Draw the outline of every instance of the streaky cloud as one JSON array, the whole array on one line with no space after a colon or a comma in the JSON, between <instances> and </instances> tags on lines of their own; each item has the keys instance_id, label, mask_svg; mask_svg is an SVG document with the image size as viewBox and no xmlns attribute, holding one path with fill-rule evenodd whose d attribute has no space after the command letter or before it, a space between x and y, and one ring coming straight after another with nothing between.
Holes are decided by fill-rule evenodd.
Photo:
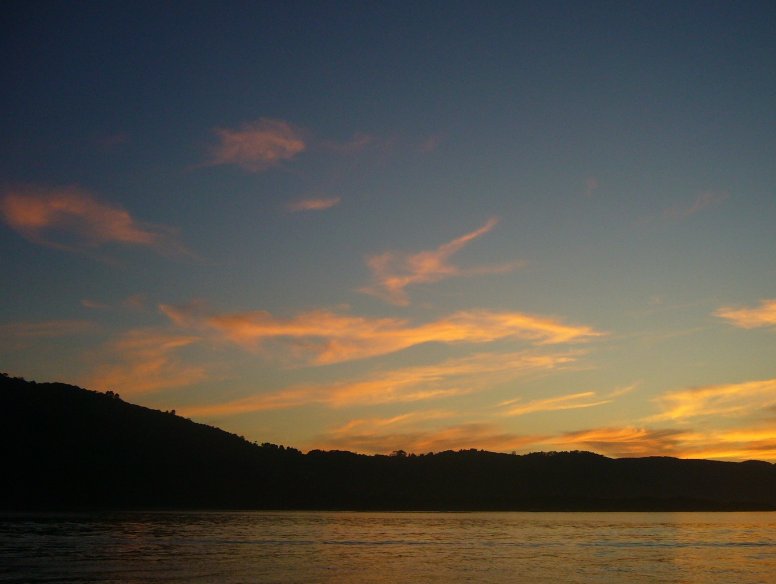
<instances>
[{"instance_id":1,"label":"streaky cloud","mask_svg":"<svg viewBox=\"0 0 776 584\"><path fill-rule=\"evenodd\" d=\"M728 193L703 192L697 196L693 203L688 206L674 206L669 208L664 211L664 218L672 220L680 220L685 219L705 209L714 207L719 205L729 197Z\"/></svg>"},{"instance_id":2,"label":"streaky cloud","mask_svg":"<svg viewBox=\"0 0 776 584\"><path fill-rule=\"evenodd\" d=\"M748 329L764 327L776 327L776 299L766 299L761 301L759 307L751 308L745 308L723 307L714 312L715 316L725 319L734 326L741 328Z\"/></svg>"},{"instance_id":3,"label":"streaky cloud","mask_svg":"<svg viewBox=\"0 0 776 584\"><path fill-rule=\"evenodd\" d=\"M85 251L111 244L145 247L166 254L186 253L184 246L178 242L176 232L171 228L138 221L122 208L99 200L90 193L77 187L48 188L26 186L7 190L0 201L0 213L7 225L32 242L42 245L70 251Z\"/></svg>"},{"instance_id":4,"label":"streaky cloud","mask_svg":"<svg viewBox=\"0 0 776 584\"><path fill-rule=\"evenodd\" d=\"M200 363L192 364L181 357L179 351L201 341L198 336L174 334L158 329L144 328L129 331L109 342L98 355L100 363L87 378L87 385L107 389L118 390L127 395L137 395L190 385L207 380L210 376L206 367Z\"/></svg>"},{"instance_id":5,"label":"streaky cloud","mask_svg":"<svg viewBox=\"0 0 776 584\"><path fill-rule=\"evenodd\" d=\"M593 407L611 402L611 399L598 399L595 392L594 391L583 392L521 403L521 399L510 400L502 403L501 406L508 406L502 413L508 416L520 416L532 413L550 411L555 411Z\"/></svg>"},{"instance_id":6,"label":"streaky cloud","mask_svg":"<svg viewBox=\"0 0 776 584\"><path fill-rule=\"evenodd\" d=\"M235 165L247 171L256 173L265 171L295 157L306 149L307 145L302 131L283 120L263 118L256 121L245 123L236 129L218 128L214 130L219 142L212 149L208 165Z\"/></svg>"},{"instance_id":7,"label":"streaky cloud","mask_svg":"<svg viewBox=\"0 0 776 584\"><path fill-rule=\"evenodd\" d=\"M287 209L291 212L297 212L320 211L326 210L338 205L341 201L341 197L332 197L328 198L316 198L304 199L288 204Z\"/></svg>"},{"instance_id":8,"label":"streaky cloud","mask_svg":"<svg viewBox=\"0 0 776 584\"><path fill-rule=\"evenodd\" d=\"M661 407L663 412L648 419L655 421L670 420L679 420L704 416L746 416L776 405L776 378L728 384L712 385L667 392L655 399Z\"/></svg>"},{"instance_id":9,"label":"streaky cloud","mask_svg":"<svg viewBox=\"0 0 776 584\"><path fill-rule=\"evenodd\" d=\"M268 349L267 344L280 344L290 357L321 365L366 358L395 352L425 343L440 343L447 344L470 343L480 344L510 338L521 339L537 345L545 345L586 341L604 334L587 326L566 324L556 319L517 312L498 312L483 310L460 311L435 321L414 325L405 319L391 318L372 318L324 310L313 310L288 318L279 318L265 311L219 314L208 313L201 305L181 306L161 305L160 309L175 325L203 329L227 341L249 350Z\"/></svg>"},{"instance_id":10,"label":"streaky cloud","mask_svg":"<svg viewBox=\"0 0 776 584\"><path fill-rule=\"evenodd\" d=\"M547 437L538 435L524 435L506 432L492 423L471 422L437 428L399 428L395 430L363 427L345 431L337 429L317 437L315 444L324 449L344 449L371 454L385 454L400 450L417 453L434 452L475 448L480 449L505 451L523 448L541 441Z\"/></svg>"},{"instance_id":11,"label":"streaky cloud","mask_svg":"<svg viewBox=\"0 0 776 584\"><path fill-rule=\"evenodd\" d=\"M656 429L632 427L604 427L566 433L553 438L549 443L565 448L576 448L581 447L615 457L652 456L678 456L681 450L682 438L688 434L687 430L677 429Z\"/></svg>"},{"instance_id":12,"label":"streaky cloud","mask_svg":"<svg viewBox=\"0 0 776 584\"><path fill-rule=\"evenodd\" d=\"M570 354L547 354L527 351L515 353L488 353L444 361L436 364L408 367L385 371L377 371L363 378L326 384L296 386L226 402L190 407L184 410L186 415L197 416L227 416L249 412L293 408L317 404L332 408L356 406L372 406L396 403L410 403L452 397L485 390L491 384L510 379L529 372L561 368L573 362L576 356Z\"/></svg>"},{"instance_id":13,"label":"streaky cloud","mask_svg":"<svg viewBox=\"0 0 776 584\"><path fill-rule=\"evenodd\" d=\"M390 251L368 257L367 264L372 274L372 283L358 290L397 305L409 305L409 298L405 290L408 286L431 283L454 277L465 277L488 274L506 273L522 267L523 262L518 262L464 269L449 262L451 257L474 240L490 232L499 223L496 217L490 219L481 227L442 245L433 250L410 253Z\"/></svg>"},{"instance_id":14,"label":"streaky cloud","mask_svg":"<svg viewBox=\"0 0 776 584\"><path fill-rule=\"evenodd\" d=\"M10 347L18 349L27 347L39 340L82 335L97 331L100 327L97 323L86 320L47 320L49 321L26 322L19 322L0 324L0 346Z\"/></svg>"}]
</instances>

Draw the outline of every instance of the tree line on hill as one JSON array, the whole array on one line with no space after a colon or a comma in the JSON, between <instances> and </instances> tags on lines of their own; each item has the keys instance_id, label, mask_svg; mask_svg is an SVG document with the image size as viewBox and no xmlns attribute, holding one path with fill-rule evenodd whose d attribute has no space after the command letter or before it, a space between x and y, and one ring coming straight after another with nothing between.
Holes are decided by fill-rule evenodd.
<instances>
[{"instance_id":1,"label":"tree line on hill","mask_svg":"<svg viewBox=\"0 0 776 584\"><path fill-rule=\"evenodd\" d=\"M390 455L365 455L342 451L313 450L305 454L295 448L250 442L241 437L176 415L128 403L112 392L102 393L60 383L37 383L0 374L0 452L3 470L0 486L0 509L12 511L94 509L322 509L405 510L776 510L776 465L764 461L729 462L658 457L613 459L589 452L555 452L520 455L473 450L449 451L416 455L398 451Z\"/></svg>"}]
</instances>

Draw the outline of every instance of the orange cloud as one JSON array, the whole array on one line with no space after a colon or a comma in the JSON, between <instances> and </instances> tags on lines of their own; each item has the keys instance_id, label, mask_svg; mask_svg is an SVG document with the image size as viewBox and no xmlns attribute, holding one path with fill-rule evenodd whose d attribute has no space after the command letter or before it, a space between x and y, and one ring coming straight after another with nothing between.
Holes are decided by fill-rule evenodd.
<instances>
[{"instance_id":1,"label":"orange cloud","mask_svg":"<svg viewBox=\"0 0 776 584\"><path fill-rule=\"evenodd\" d=\"M702 432L695 430L676 429L606 428L570 433L555 439L551 443L566 446L579 444L611 456L645 456L664 455L685 458L701 458L735 460L757 459L764 460L776 460L776 430L770 425L762 428L749 428Z\"/></svg>"},{"instance_id":2,"label":"orange cloud","mask_svg":"<svg viewBox=\"0 0 776 584\"><path fill-rule=\"evenodd\" d=\"M776 405L776 379L770 379L732 384L707 386L669 392L662 395L655 401L663 407L663 412L650 418L650 420L676 420L702 416L718 416L747 415L772 406Z\"/></svg>"},{"instance_id":3,"label":"orange cloud","mask_svg":"<svg viewBox=\"0 0 776 584\"><path fill-rule=\"evenodd\" d=\"M379 405L391 403L408 403L461 395L484 390L491 384L510 379L531 371L548 370L562 367L574 361L574 356L566 354L543 354L526 352L501 354L479 354L464 358L450 360L437 364L403 368L391 371L380 371L362 379L329 384L298 386L223 403L188 408L183 411L186 416L226 416L250 412L299 407L314 404L320 404L333 408L360 405Z\"/></svg>"},{"instance_id":4,"label":"orange cloud","mask_svg":"<svg viewBox=\"0 0 776 584\"><path fill-rule=\"evenodd\" d=\"M565 324L555 319L516 312L495 312L482 310L462 311L433 322L413 326L403 319L361 317L321 310L306 312L291 318L278 318L265 311L216 315L203 314L201 307L180 307L164 305L159 307L177 326L193 326L207 329L224 339L249 349L257 350L268 343L282 343L285 349L294 357L310 360L317 364L329 364L391 353L424 343L484 343L511 338L525 339L539 345L583 341L602 334L589 327Z\"/></svg>"},{"instance_id":5,"label":"orange cloud","mask_svg":"<svg viewBox=\"0 0 776 584\"><path fill-rule=\"evenodd\" d=\"M662 456L680 456L682 439L688 433L684 430L672 429L652 429L627 427L625 428L600 428L567 433L552 439L549 443L560 446L565 449L591 449L599 453L615 457Z\"/></svg>"},{"instance_id":6,"label":"orange cloud","mask_svg":"<svg viewBox=\"0 0 776 584\"><path fill-rule=\"evenodd\" d=\"M725 193L704 192L699 195L690 206L683 207L681 206L676 206L669 208L664 211L664 217L673 220L679 220L684 219L699 212L704 209L717 206L727 199L729 195Z\"/></svg>"},{"instance_id":7,"label":"orange cloud","mask_svg":"<svg viewBox=\"0 0 776 584\"><path fill-rule=\"evenodd\" d=\"M306 149L306 144L301 131L282 120L262 118L257 121L244 124L238 129L215 129L220 142L212 148L209 164L214 165L234 164L250 172L262 172L294 157Z\"/></svg>"},{"instance_id":8,"label":"orange cloud","mask_svg":"<svg viewBox=\"0 0 776 584\"><path fill-rule=\"evenodd\" d=\"M182 252L183 248L174 238L172 229L138 222L124 209L99 201L86 191L73 187L53 189L27 187L6 192L0 202L0 212L5 222L12 228L32 242L72 251L98 247L107 244L119 244L149 247L164 252Z\"/></svg>"},{"instance_id":9,"label":"orange cloud","mask_svg":"<svg viewBox=\"0 0 776 584\"><path fill-rule=\"evenodd\" d=\"M702 435L688 444L683 455L695 458L705 458L735 460L742 460L753 459L771 461L776 461L776 428L772 427L767 428L737 429L711 433L707 435Z\"/></svg>"},{"instance_id":10,"label":"orange cloud","mask_svg":"<svg viewBox=\"0 0 776 584\"><path fill-rule=\"evenodd\" d=\"M341 201L341 197L333 197L331 198L317 198L300 200L292 203L287 207L289 211L294 212L317 211L325 210L333 207L339 204Z\"/></svg>"},{"instance_id":11,"label":"orange cloud","mask_svg":"<svg viewBox=\"0 0 776 584\"><path fill-rule=\"evenodd\" d=\"M442 245L434 250L410 254L389 251L381 254L372 256L367 259L367 264L372 273L372 284L359 290L398 305L407 305L410 301L404 289L411 285L430 283L453 277L464 277L482 274L503 273L515 270L523 264L519 262L468 269L463 269L448 262L450 258L473 240L491 231L499 221L495 218L491 218L480 228Z\"/></svg>"},{"instance_id":12,"label":"orange cloud","mask_svg":"<svg viewBox=\"0 0 776 584\"><path fill-rule=\"evenodd\" d=\"M719 317L728 320L730 324L738 327L747 329L772 326L776 326L776 299L767 299L761 301L760 306L756 308L740 308L724 307L717 310L714 314Z\"/></svg>"},{"instance_id":13,"label":"orange cloud","mask_svg":"<svg viewBox=\"0 0 776 584\"><path fill-rule=\"evenodd\" d=\"M521 435L505 432L493 425L482 423L469 423L450 426L438 429L423 429L402 427L391 430L379 424L370 426L365 420L351 422L341 428L337 428L315 439L315 447L325 449L341 449L370 454L380 453L384 454L399 450L418 453L435 452L475 448L494 451L508 451L522 448L543 440L542 436Z\"/></svg>"},{"instance_id":14,"label":"orange cloud","mask_svg":"<svg viewBox=\"0 0 776 584\"><path fill-rule=\"evenodd\" d=\"M531 413L546 411L553 411L593 407L611 402L611 399L596 399L596 393L592 391L588 391L551 398L536 400L521 404L520 399L510 400L499 404L502 406L511 406L502 413L509 416L519 416Z\"/></svg>"},{"instance_id":15,"label":"orange cloud","mask_svg":"<svg viewBox=\"0 0 776 584\"><path fill-rule=\"evenodd\" d=\"M108 345L100 357L104 362L100 364L86 382L88 386L104 389L118 390L126 395L135 395L194 384L206 380L209 376L205 366L187 364L175 353L199 341L199 337L176 335L153 329L137 329L124 334Z\"/></svg>"}]
</instances>

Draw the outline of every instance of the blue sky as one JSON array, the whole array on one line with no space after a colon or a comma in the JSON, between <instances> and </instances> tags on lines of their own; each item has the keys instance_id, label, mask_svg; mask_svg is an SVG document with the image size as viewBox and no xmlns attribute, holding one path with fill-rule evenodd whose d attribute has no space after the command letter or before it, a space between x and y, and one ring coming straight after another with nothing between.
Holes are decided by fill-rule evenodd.
<instances>
[{"instance_id":1,"label":"blue sky","mask_svg":"<svg viewBox=\"0 0 776 584\"><path fill-rule=\"evenodd\" d=\"M614 456L664 454L689 457L776 460L776 69L776 10L767 3L669 2L440 2L276 3L10 2L2 26L3 119L0 164L0 260L4 274L0 307L0 368L10 374L120 392L125 399L211 423L261 442L373 452L482 448L501 451L588 449Z\"/></svg>"}]
</instances>

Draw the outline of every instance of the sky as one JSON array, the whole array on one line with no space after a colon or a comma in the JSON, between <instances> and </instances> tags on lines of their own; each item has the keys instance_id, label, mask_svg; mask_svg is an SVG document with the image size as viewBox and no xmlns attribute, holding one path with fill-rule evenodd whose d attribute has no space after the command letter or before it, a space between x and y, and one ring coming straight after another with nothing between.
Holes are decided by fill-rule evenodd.
<instances>
[{"instance_id":1,"label":"sky","mask_svg":"<svg viewBox=\"0 0 776 584\"><path fill-rule=\"evenodd\" d=\"M776 34L776 5L769 2L298 2L11 2L4 3L1 28L0 209L0 371L34 380L72 383L223 428L257 442L368 453L425 452L474 448L502 452L589 450L615 457L664 456L776 462Z\"/></svg>"}]
</instances>

